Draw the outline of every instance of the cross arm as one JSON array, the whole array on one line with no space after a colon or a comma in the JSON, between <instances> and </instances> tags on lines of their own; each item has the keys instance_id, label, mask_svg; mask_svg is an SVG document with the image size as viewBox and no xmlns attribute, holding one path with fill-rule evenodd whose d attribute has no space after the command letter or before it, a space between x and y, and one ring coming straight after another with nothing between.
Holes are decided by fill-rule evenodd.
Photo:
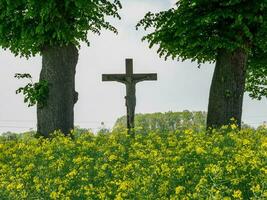
<instances>
[{"instance_id":1,"label":"cross arm","mask_svg":"<svg viewBox=\"0 0 267 200\"><path fill-rule=\"evenodd\" d=\"M153 81L157 80L157 74L155 73L151 73L149 74L135 74L134 73L133 78L136 83L138 82L145 81Z\"/></svg>"},{"instance_id":2,"label":"cross arm","mask_svg":"<svg viewBox=\"0 0 267 200\"><path fill-rule=\"evenodd\" d=\"M124 83L126 82L125 75L121 74L103 74L102 77L102 81L115 81L119 82Z\"/></svg>"}]
</instances>

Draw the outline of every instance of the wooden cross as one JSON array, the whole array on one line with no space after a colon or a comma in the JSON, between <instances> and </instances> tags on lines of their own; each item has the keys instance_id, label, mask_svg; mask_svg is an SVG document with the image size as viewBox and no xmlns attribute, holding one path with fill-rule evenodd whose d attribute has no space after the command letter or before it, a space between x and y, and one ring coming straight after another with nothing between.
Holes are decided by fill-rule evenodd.
<instances>
[{"instance_id":1,"label":"wooden cross","mask_svg":"<svg viewBox=\"0 0 267 200\"><path fill-rule=\"evenodd\" d=\"M144 74L133 74L133 59L126 59L126 74L103 74L102 77L102 81L116 81L122 83L126 85L126 93L125 100L126 98L127 116L127 123L128 133L131 133L133 128L134 128L134 120L136 101L136 83L143 81L157 80L157 75L156 73Z\"/></svg>"}]
</instances>

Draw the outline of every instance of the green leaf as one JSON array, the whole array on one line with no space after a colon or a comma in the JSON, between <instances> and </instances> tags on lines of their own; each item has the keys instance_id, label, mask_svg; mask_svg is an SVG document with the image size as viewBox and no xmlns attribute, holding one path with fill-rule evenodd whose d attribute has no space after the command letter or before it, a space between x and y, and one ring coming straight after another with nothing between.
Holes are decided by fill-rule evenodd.
<instances>
[{"instance_id":1,"label":"green leaf","mask_svg":"<svg viewBox=\"0 0 267 200\"><path fill-rule=\"evenodd\" d=\"M102 29L106 29L116 33L118 32L115 27L111 25L107 18L111 17L120 19L118 11L121 7L120 1L116 0L60 0L62 1L54 0L41 1L37 0L31 0L27 1L21 0L12 1L0 0L0 47L8 49L16 55L24 56L28 57L42 52L43 47L46 45L56 46L54 45L66 45L70 43L78 46L80 42L86 42L88 45L87 33L91 32L99 34Z\"/></svg>"}]
</instances>

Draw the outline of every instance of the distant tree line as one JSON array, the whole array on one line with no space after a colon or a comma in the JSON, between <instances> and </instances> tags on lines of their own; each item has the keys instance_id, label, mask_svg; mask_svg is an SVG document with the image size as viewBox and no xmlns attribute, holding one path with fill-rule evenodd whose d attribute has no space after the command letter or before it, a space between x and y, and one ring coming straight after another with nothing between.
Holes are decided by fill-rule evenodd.
<instances>
[{"instance_id":1,"label":"distant tree line","mask_svg":"<svg viewBox=\"0 0 267 200\"><path fill-rule=\"evenodd\" d=\"M154 130L163 131L173 131L181 129L186 129L190 128L195 129L201 129L205 128L207 114L208 113L199 111L197 112L191 112L187 110L181 112L152 113L150 114L136 114L135 119L135 126L138 130L138 126L139 127L147 131L156 131ZM126 116L125 116L118 118L113 128L113 131L115 131L122 128L126 128Z\"/></svg>"},{"instance_id":2,"label":"distant tree line","mask_svg":"<svg viewBox=\"0 0 267 200\"><path fill-rule=\"evenodd\" d=\"M185 110L181 112L167 112L163 113L157 112L158 113L140 114L135 115L135 126L137 129L140 128L144 131L157 131L161 132L166 131L170 131L170 132L178 130L192 129L198 131L200 131L206 128L207 112L201 111L191 111ZM121 116L123 117L118 118L112 130L115 132L126 128L126 116ZM253 127L246 123L242 122L242 129L254 129ZM263 129L267 127L261 124L257 129Z\"/></svg>"}]
</instances>

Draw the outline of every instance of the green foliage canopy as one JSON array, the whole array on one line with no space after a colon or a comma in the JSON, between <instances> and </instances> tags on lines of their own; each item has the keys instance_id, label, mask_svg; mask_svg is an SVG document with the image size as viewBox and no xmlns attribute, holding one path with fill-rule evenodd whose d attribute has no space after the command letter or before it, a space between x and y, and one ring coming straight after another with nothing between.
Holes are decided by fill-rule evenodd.
<instances>
[{"instance_id":1,"label":"green foliage canopy","mask_svg":"<svg viewBox=\"0 0 267 200\"><path fill-rule=\"evenodd\" d=\"M106 16L120 18L118 11L121 7L120 0L0 0L0 47L10 49L15 55L28 56L34 55L41 52L44 47L48 45L61 45L74 44L78 47L81 40L89 44L87 37L88 30L94 33L100 34L101 29L105 29L117 32L116 28L111 25L110 22L106 21Z\"/></svg>"},{"instance_id":2,"label":"green foliage canopy","mask_svg":"<svg viewBox=\"0 0 267 200\"><path fill-rule=\"evenodd\" d=\"M254 99L261 100L263 96L264 97L267 97L267 68L263 67L260 68L248 71L248 72L246 84L246 90L249 94L250 97Z\"/></svg>"},{"instance_id":3,"label":"green foliage canopy","mask_svg":"<svg viewBox=\"0 0 267 200\"><path fill-rule=\"evenodd\" d=\"M246 91L248 92L250 97L254 99L261 100L263 96L264 97L267 97L267 53L262 52L254 51L253 57L254 58L249 60L249 64L247 73L246 84Z\"/></svg>"},{"instance_id":4,"label":"green foliage canopy","mask_svg":"<svg viewBox=\"0 0 267 200\"><path fill-rule=\"evenodd\" d=\"M155 45L159 45L158 53L161 56L176 58L184 60L189 59L199 63L215 61L219 50L222 49L233 51L238 48L248 49L246 50L256 49L258 51L266 52L267 36L267 0L261 0L256 1L246 0L194 0L190 1L186 0L181 0L177 2L175 7L165 11L154 14L150 12L138 23L137 27L142 26L147 29L153 26L154 30L142 39L148 41L151 47ZM250 52L252 56L253 58L253 52Z\"/></svg>"}]
</instances>

